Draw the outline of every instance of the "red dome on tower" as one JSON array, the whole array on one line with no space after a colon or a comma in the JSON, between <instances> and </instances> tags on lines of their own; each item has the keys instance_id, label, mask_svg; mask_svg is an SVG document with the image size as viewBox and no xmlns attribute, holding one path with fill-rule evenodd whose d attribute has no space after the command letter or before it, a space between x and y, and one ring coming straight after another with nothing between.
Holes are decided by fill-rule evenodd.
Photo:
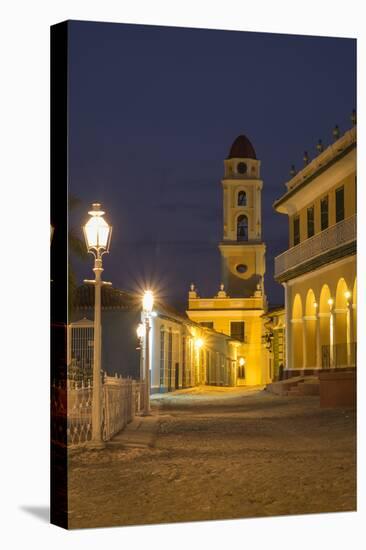
<instances>
[{"instance_id":1,"label":"red dome on tower","mask_svg":"<svg viewBox=\"0 0 366 550\"><path fill-rule=\"evenodd\" d=\"M256 154L253 146L249 140L245 135L239 135L234 141L231 147L229 152L228 159L233 158L239 158L256 159Z\"/></svg>"}]
</instances>

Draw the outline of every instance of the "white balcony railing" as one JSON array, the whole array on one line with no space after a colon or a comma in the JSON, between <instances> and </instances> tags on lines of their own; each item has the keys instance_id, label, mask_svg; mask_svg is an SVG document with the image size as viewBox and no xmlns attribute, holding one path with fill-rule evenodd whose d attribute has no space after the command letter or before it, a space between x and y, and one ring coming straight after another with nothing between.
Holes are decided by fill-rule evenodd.
<instances>
[{"instance_id":1,"label":"white balcony railing","mask_svg":"<svg viewBox=\"0 0 366 550\"><path fill-rule=\"evenodd\" d=\"M279 277L285 272L334 249L356 240L356 227L357 215L354 215L320 232L286 251L275 258L275 277Z\"/></svg>"}]
</instances>

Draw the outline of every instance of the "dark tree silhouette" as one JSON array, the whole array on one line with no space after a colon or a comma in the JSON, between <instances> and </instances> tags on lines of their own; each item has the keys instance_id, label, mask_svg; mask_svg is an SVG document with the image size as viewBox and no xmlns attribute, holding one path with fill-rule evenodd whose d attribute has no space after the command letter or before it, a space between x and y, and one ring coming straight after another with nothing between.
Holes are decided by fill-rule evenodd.
<instances>
[{"instance_id":1,"label":"dark tree silhouette","mask_svg":"<svg viewBox=\"0 0 366 550\"><path fill-rule=\"evenodd\" d=\"M88 257L88 254L85 243L79 236L78 234L80 230L74 227L69 227L69 257L68 290L68 301L69 315L70 319L73 309L75 293L78 285L75 271L72 264L72 257L84 260ZM77 196L69 195L69 211L75 210L81 203L81 201Z\"/></svg>"}]
</instances>

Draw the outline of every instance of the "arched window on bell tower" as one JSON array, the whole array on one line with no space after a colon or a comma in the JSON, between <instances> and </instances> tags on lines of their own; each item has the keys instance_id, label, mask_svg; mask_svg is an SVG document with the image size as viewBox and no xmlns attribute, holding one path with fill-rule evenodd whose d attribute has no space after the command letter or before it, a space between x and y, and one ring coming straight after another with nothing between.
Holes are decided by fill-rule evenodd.
<instances>
[{"instance_id":1,"label":"arched window on bell tower","mask_svg":"<svg viewBox=\"0 0 366 550\"><path fill-rule=\"evenodd\" d=\"M247 199L246 192L244 191L239 191L238 196L238 206L246 206L247 204Z\"/></svg>"},{"instance_id":2,"label":"arched window on bell tower","mask_svg":"<svg viewBox=\"0 0 366 550\"><path fill-rule=\"evenodd\" d=\"M237 220L237 240L240 241L247 241L248 239L248 219L246 215L240 215Z\"/></svg>"}]
</instances>

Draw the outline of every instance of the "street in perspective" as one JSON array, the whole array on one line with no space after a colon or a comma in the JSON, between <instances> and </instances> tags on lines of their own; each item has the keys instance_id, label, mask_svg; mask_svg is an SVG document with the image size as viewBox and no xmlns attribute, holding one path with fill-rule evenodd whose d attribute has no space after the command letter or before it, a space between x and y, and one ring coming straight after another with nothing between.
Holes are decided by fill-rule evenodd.
<instances>
[{"instance_id":1,"label":"street in perspective","mask_svg":"<svg viewBox=\"0 0 366 550\"><path fill-rule=\"evenodd\" d=\"M355 415L353 410L333 409L320 409L318 397L280 397L258 388L215 388L199 387L191 390L181 390L152 399L152 417L138 417L124 432L109 443L103 453L93 451L70 454L69 483L70 527L164 523L170 522L345 511L354 510L356 506Z\"/></svg>"}]
</instances>

